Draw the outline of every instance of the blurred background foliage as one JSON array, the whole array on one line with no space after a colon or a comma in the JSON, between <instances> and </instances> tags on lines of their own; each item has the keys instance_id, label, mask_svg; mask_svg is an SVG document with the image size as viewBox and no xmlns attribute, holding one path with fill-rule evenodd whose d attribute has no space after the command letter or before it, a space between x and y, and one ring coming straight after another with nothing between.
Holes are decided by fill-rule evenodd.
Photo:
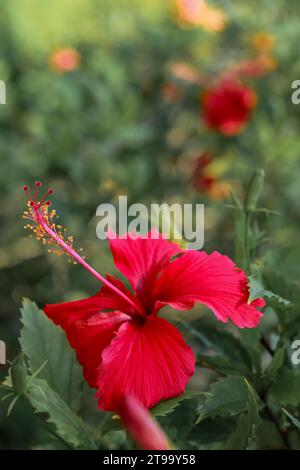
<instances>
[{"instance_id":1,"label":"blurred background foliage","mask_svg":"<svg viewBox=\"0 0 300 470\"><path fill-rule=\"evenodd\" d=\"M290 0L232 1L209 1L210 14L194 22L188 20L175 0L18 0L0 0L0 79L7 83L7 103L0 106L0 184L1 188L0 307L0 338L6 341L10 359L17 348L20 303L24 296L34 299L39 305L89 295L99 287L80 267L69 266L64 259L48 255L42 247L25 233L21 216L25 203L22 186L38 179L56 189L55 206L78 246L82 246L87 259L102 272L115 272L105 243L96 239L96 208L101 202L116 201L119 194L127 194L130 202L200 202L206 204L205 227L205 249L233 254L233 212L226 206L229 185L241 197L251 172L258 167L264 167L267 175L262 204L281 215L259 215L267 236L260 249L262 254L298 241L300 220L299 201L299 164L300 150L299 127L300 108L291 102L291 83L299 78L300 62L299 2ZM246 61L262 60L263 68L260 73L244 73L242 81L256 93L257 104L242 130L231 137L210 129L203 119L201 107L203 94L218 78L243 67ZM18 404L15 421L0 416L0 447L27 447L35 444L37 430L30 415ZM201 165L202 155L209 155L209 164ZM297 249L290 261L300 258ZM285 258L286 272L291 270Z\"/></svg>"}]
</instances>

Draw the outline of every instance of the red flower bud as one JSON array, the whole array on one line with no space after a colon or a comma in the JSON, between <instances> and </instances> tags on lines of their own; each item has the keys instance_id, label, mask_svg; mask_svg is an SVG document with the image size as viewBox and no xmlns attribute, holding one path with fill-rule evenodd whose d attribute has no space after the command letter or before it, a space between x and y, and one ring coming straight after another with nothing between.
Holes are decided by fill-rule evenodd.
<instances>
[{"instance_id":1,"label":"red flower bud","mask_svg":"<svg viewBox=\"0 0 300 470\"><path fill-rule=\"evenodd\" d=\"M124 426L133 439L140 448L147 450L171 450L171 445L167 437L161 428L148 411L133 395L127 395L121 400L121 404L118 411Z\"/></svg>"}]
</instances>

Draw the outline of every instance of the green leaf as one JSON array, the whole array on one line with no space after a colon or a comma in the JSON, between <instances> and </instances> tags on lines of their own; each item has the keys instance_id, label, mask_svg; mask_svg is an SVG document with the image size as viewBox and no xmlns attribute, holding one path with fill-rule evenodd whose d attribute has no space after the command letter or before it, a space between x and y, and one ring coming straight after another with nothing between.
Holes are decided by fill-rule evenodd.
<instances>
[{"instance_id":1,"label":"green leaf","mask_svg":"<svg viewBox=\"0 0 300 470\"><path fill-rule=\"evenodd\" d=\"M218 417L214 419L209 418L195 425L191 430L187 437L188 440L194 442L197 446L204 445L212 443L225 441L230 433L234 431L235 425L234 419L226 417L224 418Z\"/></svg>"},{"instance_id":2,"label":"green leaf","mask_svg":"<svg viewBox=\"0 0 300 470\"><path fill-rule=\"evenodd\" d=\"M46 380L49 386L53 388L73 411L77 412L80 407L82 395L82 371L76 359L76 354L71 348L62 329L49 320L42 310L37 307L35 303L25 299L21 311L22 316L21 319L23 325L20 336L20 344L29 361L30 369L32 374L39 369L42 364L47 362L38 375L38 378Z\"/></svg>"},{"instance_id":3,"label":"green leaf","mask_svg":"<svg viewBox=\"0 0 300 470\"><path fill-rule=\"evenodd\" d=\"M263 297L268 299L267 302L268 306L277 307L282 307L287 308L292 306L291 300L286 299L275 293L269 290L264 289L260 281L256 279L251 276L248 283L249 291L249 303L259 298Z\"/></svg>"},{"instance_id":4,"label":"green leaf","mask_svg":"<svg viewBox=\"0 0 300 470\"><path fill-rule=\"evenodd\" d=\"M285 443L279 431L273 422L263 418L258 426L256 435L256 439L258 443L262 449L272 449L276 450L281 449L286 449Z\"/></svg>"},{"instance_id":5,"label":"green leaf","mask_svg":"<svg viewBox=\"0 0 300 470\"><path fill-rule=\"evenodd\" d=\"M250 329L246 328L239 330L239 335L244 345L248 349L248 353L257 372L260 372L261 368L261 351L262 349L260 339L261 341L261 332L259 327Z\"/></svg>"},{"instance_id":6,"label":"green leaf","mask_svg":"<svg viewBox=\"0 0 300 470\"><path fill-rule=\"evenodd\" d=\"M281 372L277 376L276 380L269 390L269 399L275 403L285 406L286 405L291 405L296 406L300 404L300 373L295 369L283 368Z\"/></svg>"},{"instance_id":7,"label":"green leaf","mask_svg":"<svg viewBox=\"0 0 300 470\"><path fill-rule=\"evenodd\" d=\"M246 380L245 382L248 389L248 402L246 411L241 414L238 419L236 429L230 437L225 445L224 450L240 450L249 449L250 446L255 435L256 429L260 421L257 404L254 391L250 385Z\"/></svg>"},{"instance_id":8,"label":"green leaf","mask_svg":"<svg viewBox=\"0 0 300 470\"><path fill-rule=\"evenodd\" d=\"M246 375L249 371L248 367L245 364L223 356L216 355L212 356L197 354L197 364L201 367L211 369L224 375Z\"/></svg>"},{"instance_id":9,"label":"green leaf","mask_svg":"<svg viewBox=\"0 0 300 470\"><path fill-rule=\"evenodd\" d=\"M219 380L213 384L210 390L210 395L206 400L204 404L199 417L197 423L209 417L233 415L237 414L246 409L248 398L248 389L245 381L242 377L237 376L233 377L229 377Z\"/></svg>"},{"instance_id":10,"label":"green leaf","mask_svg":"<svg viewBox=\"0 0 300 470\"><path fill-rule=\"evenodd\" d=\"M249 276L248 280L249 294L249 303L253 301L258 298L262 297L261 293L265 290L264 289L261 283L258 279L253 276Z\"/></svg>"},{"instance_id":11,"label":"green leaf","mask_svg":"<svg viewBox=\"0 0 300 470\"><path fill-rule=\"evenodd\" d=\"M179 406L182 401L191 399L199 397L203 398L208 396L209 394L204 392L196 391L186 391L186 392L176 397L166 400L162 401L149 410L154 417L160 417L165 416L172 412Z\"/></svg>"},{"instance_id":12,"label":"green leaf","mask_svg":"<svg viewBox=\"0 0 300 470\"><path fill-rule=\"evenodd\" d=\"M103 419L98 430L96 432L96 440L100 442L103 437L103 436L109 432L114 431L119 431L123 429L121 422L121 421L118 415L112 413L108 413Z\"/></svg>"},{"instance_id":13,"label":"green leaf","mask_svg":"<svg viewBox=\"0 0 300 470\"><path fill-rule=\"evenodd\" d=\"M300 294L299 283L289 280L279 272L276 270L265 269L263 273L263 279L267 289L277 294L277 300L271 297L268 302L274 309L282 326L286 328L291 326L292 328L296 325L297 318L299 322L299 313L298 306L300 303Z\"/></svg>"},{"instance_id":14,"label":"green leaf","mask_svg":"<svg viewBox=\"0 0 300 470\"><path fill-rule=\"evenodd\" d=\"M182 321L181 324L189 333L201 349L200 354L206 353L207 349L213 350L216 355L226 357L228 358L229 362L234 363L239 365L240 369L250 372L252 365L250 356L246 348L240 340L224 329L209 326L200 321L194 322L192 324Z\"/></svg>"},{"instance_id":15,"label":"green leaf","mask_svg":"<svg viewBox=\"0 0 300 470\"><path fill-rule=\"evenodd\" d=\"M268 385L273 382L274 382L280 370L284 363L285 355L285 347L280 347L282 348L277 349L272 359L272 360L264 372L265 381Z\"/></svg>"},{"instance_id":16,"label":"green leaf","mask_svg":"<svg viewBox=\"0 0 300 470\"><path fill-rule=\"evenodd\" d=\"M261 292L261 296L268 299L267 304L275 309L278 307L287 308L289 308L293 306L292 302L286 299L275 293L268 290L264 290Z\"/></svg>"},{"instance_id":17,"label":"green leaf","mask_svg":"<svg viewBox=\"0 0 300 470\"><path fill-rule=\"evenodd\" d=\"M300 420L293 416L293 415L283 408L282 409L283 411L288 417L294 425L296 428L300 430Z\"/></svg>"},{"instance_id":18,"label":"green leaf","mask_svg":"<svg viewBox=\"0 0 300 470\"><path fill-rule=\"evenodd\" d=\"M85 427L82 421L67 405L62 399L59 394L50 387L45 380L37 379L33 378L30 382L26 395L30 403L37 413L47 413L48 417L47 422L54 424L58 435L72 447L83 449L96 449L95 444Z\"/></svg>"},{"instance_id":19,"label":"green leaf","mask_svg":"<svg viewBox=\"0 0 300 470\"><path fill-rule=\"evenodd\" d=\"M275 307L273 308L280 307L287 308L292 306L292 304L289 300L285 299L279 295L269 290L264 289L260 281L252 276L250 276L248 281L249 293L249 303L256 299L258 299L261 297L269 299L267 302L268 306Z\"/></svg>"}]
</instances>

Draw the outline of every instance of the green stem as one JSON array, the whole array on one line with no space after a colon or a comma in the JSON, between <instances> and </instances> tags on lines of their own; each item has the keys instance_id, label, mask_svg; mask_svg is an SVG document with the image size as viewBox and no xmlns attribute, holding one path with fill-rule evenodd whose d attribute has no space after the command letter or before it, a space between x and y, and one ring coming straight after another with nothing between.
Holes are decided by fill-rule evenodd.
<instances>
[{"instance_id":1,"label":"green stem","mask_svg":"<svg viewBox=\"0 0 300 470\"><path fill-rule=\"evenodd\" d=\"M250 221L250 215L249 211L246 210L245 213L245 224L244 243L245 247L246 263L246 269L248 276L250 273L250 254L249 241Z\"/></svg>"}]
</instances>

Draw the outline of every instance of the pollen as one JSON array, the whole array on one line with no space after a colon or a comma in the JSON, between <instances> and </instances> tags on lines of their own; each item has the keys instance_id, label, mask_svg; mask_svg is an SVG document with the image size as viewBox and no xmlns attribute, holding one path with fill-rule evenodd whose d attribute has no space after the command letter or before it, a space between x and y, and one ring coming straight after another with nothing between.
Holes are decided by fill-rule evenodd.
<instances>
[{"instance_id":1,"label":"pollen","mask_svg":"<svg viewBox=\"0 0 300 470\"><path fill-rule=\"evenodd\" d=\"M51 189L49 189L46 195L39 200L38 197L38 189L43 185L38 180L35 184L34 196L32 199L27 186L22 187L28 198L27 208L23 213L23 218L30 221L23 227L31 232L30 236L33 236L48 248L48 252L59 256L66 254L70 263L77 264L77 263L73 255L75 251L74 244L74 240L72 235L68 235L67 229L60 224L56 210L51 208L51 202L47 198L55 192ZM83 250L80 249L76 251L77 253Z\"/></svg>"}]
</instances>

